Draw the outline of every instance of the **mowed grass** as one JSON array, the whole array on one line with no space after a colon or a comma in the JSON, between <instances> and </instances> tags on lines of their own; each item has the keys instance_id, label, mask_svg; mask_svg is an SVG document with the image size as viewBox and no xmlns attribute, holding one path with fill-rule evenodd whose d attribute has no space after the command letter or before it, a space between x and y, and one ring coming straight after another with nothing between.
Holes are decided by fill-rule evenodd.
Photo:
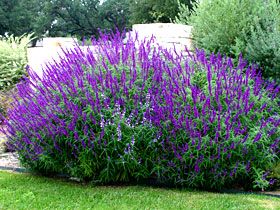
<instances>
[{"instance_id":1,"label":"mowed grass","mask_svg":"<svg viewBox=\"0 0 280 210\"><path fill-rule=\"evenodd\" d=\"M272 209L280 209L280 199L278 198L263 195L249 194L224 194L199 191L182 190L158 188L138 186L93 186L74 183L59 179L46 178L25 174L19 174L0 171L0 209L29 209L27 210L37 209L114 209L122 210L127 209L208 209L212 210L217 209L239 209L243 210Z\"/></svg>"}]
</instances>

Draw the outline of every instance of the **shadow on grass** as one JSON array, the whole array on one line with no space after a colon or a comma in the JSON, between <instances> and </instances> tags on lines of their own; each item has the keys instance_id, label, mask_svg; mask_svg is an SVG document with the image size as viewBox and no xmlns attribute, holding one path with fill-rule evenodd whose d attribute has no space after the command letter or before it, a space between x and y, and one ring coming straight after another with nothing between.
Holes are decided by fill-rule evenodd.
<instances>
[{"instance_id":1,"label":"shadow on grass","mask_svg":"<svg viewBox=\"0 0 280 210\"><path fill-rule=\"evenodd\" d=\"M54 181L58 181L66 183L71 183L77 186L83 186L106 187L115 188L130 187L137 186L150 188L161 189L176 191L180 192L184 191L193 192L205 192L225 194L238 195L258 195L270 197L280 198L280 190L266 192L266 191L260 192L262 191L248 191L241 189L224 189L217 191L204 189L200 188L196 188L192 189L193 188L175 187L170 183L165 183L159 182L155 179L147 179L142 181L120 182L113 182L105 184L98 183L90 181L84 181L78 178L73 177L63 174L44 174L36 172L33 172L27 169L23 168L18 168L6 167L0 166L0 171L14 172L31 176L34 176L39 178L50 179Z\"/></svg>"}]
</instances>

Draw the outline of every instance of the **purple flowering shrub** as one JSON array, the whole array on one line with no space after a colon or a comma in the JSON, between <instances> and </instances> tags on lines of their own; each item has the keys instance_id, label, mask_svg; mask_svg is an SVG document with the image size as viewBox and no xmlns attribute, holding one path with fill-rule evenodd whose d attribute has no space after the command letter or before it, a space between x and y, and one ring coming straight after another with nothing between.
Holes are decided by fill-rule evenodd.
<instances>
[{"instance_id":1,"label":"purple flowering shrub","mask_svg":"<svg viewBox=\"0 0 280 210\"><path fill-rule=\"evenodd\" d=\"M18 86L20 97L15 102L9 113L9 121L6 121L9 137L8 146L19 153L22 164L35 171L46 173L61 173L100 183L153 180L157 183L188 187L199 187L215 189L240 184L260 188L268 187L274 180L269 179L270 170L279 160L280 125L279 88L272 84L266 84L256 72L255 66L248 66L240 57L238 65L234 66L231 59L212 54L208 59L203 51L197 51L192 55L187 52L181 53L166 50L156 46L152 40L139 41L135 38L130 37L125 45L122 41L122 36L118 34L113 36L106 35L99 41L93 41L96 50L83 50L78 47L72 50L66 50L60 61L49 65L45 70L45 75L43 79L30 72L30 79Z\"/></svg>"}]
</instances>

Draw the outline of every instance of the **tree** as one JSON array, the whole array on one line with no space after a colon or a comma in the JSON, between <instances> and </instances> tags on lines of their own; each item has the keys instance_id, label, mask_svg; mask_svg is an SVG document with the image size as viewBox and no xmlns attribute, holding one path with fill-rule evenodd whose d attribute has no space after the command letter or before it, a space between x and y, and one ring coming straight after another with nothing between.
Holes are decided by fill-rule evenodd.
<instances>
[{"instance_id":1,"label":"tree","mask_svg":"<svg viewBox=\"0 0 280 210\"><path fill-rule=\"evenodd\" d=\"M53 36L76 36L80 38L94 36L98 36L99 30L112 29L116 29L123 30L128 23L129 4L129 0L106 0L101 5L100 0L0 0L0 35L4 35L7 32L19 36L25 33L34 32L35 36L39 38L44 35Z\"/></svg>"},{"instance_id":2,"label":"tree","mask_svg":"<svg viewBox=\"0 0 280 210\"><path fill-rule=\"evenodd\" d=\"M29 33L33 32L35 36L40 37L49 29L51 24L53 20L52 16L45 12L48 5L48 1L40 0L0 0L0 35L4 35L7 32L16 36L20 36L25 33Z\"/></svg>"},{"instance_id":3,"label":"tree","mask_svg":"<svg viewBox=\"0 0 280 210\"><path fill-rule=\"evenodd\" d=\"M98 9L99 5L99 0L51 0L52 8L52 12L56 18L51 27L50 31L50 35L55 35L59 34L64 36L71 35L77 35L82 37L90 35L94 35L98 33L98 28L100 28L102 21L99 17L99 13Z\"/></svg>"},{"instance_id":4,"label":"tree","mask_svg":"<svg viewBox=\"0 0 280 210\"><path fill-rule=\"evenodd\" d=\"M107 0L101 5L100 12L100 16L105 18L103 19L107 20L105 22L105 28L119 29L121 31L125 29L128 26L129 22L129 0Z\"/></svg>"},{"instance_id":5,"label":"tree","mask_svg":"<svg viewBox=\"0 0 280 210\"><path fill-rule=\"evenodd\" d=\"M9 31L9 16L7 11L10 11L12 7L13 8L15 4L15 0L0 0L0 35L4 35L5 33L5 32Z\"/></svg>"},{"instance_id":6,"label":"tree","mask_svg":"<svg viewBox=\"0 0 280 210\"><path fill-rule=\"evenodd\" d=\"M175 18L177 15L179 11L179 2L178 0L130 0L130 23L132 24L143 23L164 22L163 23L171 22L176 19ZM181 3L185 5L190 9L194 8L193 7L193 3L197 1L195 0L181 0L180 3Z\"/></svg>"},{"instance_id":7,"label":"tree","mask_svg":"<svg viewBox=\"0 0 280 210\"><path fill-rule=\"evenodd\" d=\"M50 35L60 35L65 36L69 34L73 36L73 34L81 38L83 37L98 36L100 30L111 29L116 29L123 30L128 23L128 18L129 6L127 0L106 0L101 5L99 0L52 0L53 12L56 18L50 30Z\"/></svg>"}]
</instances>

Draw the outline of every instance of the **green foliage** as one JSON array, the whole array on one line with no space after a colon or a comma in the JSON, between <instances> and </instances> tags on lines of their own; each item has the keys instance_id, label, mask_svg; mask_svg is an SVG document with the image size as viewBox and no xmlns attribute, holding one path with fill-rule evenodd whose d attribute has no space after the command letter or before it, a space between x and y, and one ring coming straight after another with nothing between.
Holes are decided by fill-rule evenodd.
<instances>
[{"instance_id":1,"label":"green foliage","mask_svg":"<svg viewBox=\"0 0 280 210\"><path fill-rule=\"evenodd\" d=\"M193 8L190 8L188 7L184 4L180 3L180 1L178 0L179 10L179 11L176 17L175 16L175 21L173 22L180 24L184 24L188 25L189 23L189 19L191 15L195 10L197 4L196 0L194 3L193 1Z\"/></svg>"},{"instance_id":2,"label":"green foliage","mask_svg":"<svg viewBox=\"0 0 280 210\"><path fill-rule=\"evenodd\" d=\"M82 37L90 35L91 36L97 34L103 19L98 15L99 0L87 0L83 1L77 0L51 0L52 11L51 12L55 14L56 20L53 24L52 28L50 31L50 35L53 36L57 35L62 36L66 36L67 34L74 35L78 35Z\"/></svg>"},{"instance_id":3,"label":"green foliage","mask_svg":"<svg viewBox=\"0 0 280 210\"><path fill-rule=\"evenodd\" d=\"M49 28L48 32L50 36L65 36L69 35L76 36L80 38L96 36L100 35L99 34L99 30L103 30L108 29L114 30L117 28L122 31L128 24L128 0L107 0L100 4L100 0L54 0L49 2L49 6L46 12L47 13L55 17L55 20L52 24L51 28Z\"/></svg>"},{"instance_id":4,"label":"green foliage","mask_svg":"<svg viewBox=\"0 0 280 210\"><path fill-rule=\"evenodd\" d=\"M175 18L179 11L179 2L176 0L149 0L137 1L131 0L130 7L130 20L131 24L150 23L157 22L161 22L165 23L172 22ZM197 1L195 0L181 0L181 5L183 5L188 8L191 9L193 8L193 3Z\"/></svg>"},{"instance_id":5,"label":"green foliage","mask_svg":"<svg viewBox=\"0 0 280 210\"><path fill-rule=\"evenodd\" d=\"M273 169L273 171L272 175L275 179L276 178L280 180L280 163L278 163L278 165L277 163Z\"/></svg>"},{"instance_id":6,"label":"green foliage","mask_svg":"<svg viewBox=\"0 0 280 210\"><path fill-rule=\"evenodd\" d=\"M209 1L211 0L206 0L200 2L195 12L190 19L190 22L193 27L194 47L205 49L208 52L212 52L216 53L218 52L232 56L236 54L235 50L236 43L236 39L243 40L245 39L244 35L249 34L251 27L254 23L254 14L250 14L251 12L250 8L255 7L255 9L258 9L261 0L256 2L256 6L253 6L255 1L253 0L244 1L236 0L224 0L226 1L217 0Z\"/></svg>"},{"instance_id":7,"label":"green foliage","mask_svg":"<svg viewBox=\"0 0 280 210\"><path fill-rule=\"evenodd\" d=\"M116 28L121 31L125 29L124 28L128 26L129 22L129 0L107 0L103 2L103 3L100 7L99 12L100 10L100 17L104 18L103 23L104 25L100 28L105 29L116 29Z\"/></svg>"},{"instance_id":8,"label":"green foliage","mask_svg":"<svg viewBox=\"0 0 280 210\"><path fill-rule=\"evenodd\" d=\"M278 188L280 187L280 162L277 162L271 169L271 174L269 175L269 179L270 177L272 181L275 182L274 185L275 186Z\"/></svg>"},{"instance_id":9,"label":"green foliage","mask_svg":"<svg viewBox=\"0 0 280 210\"><path fill-rule=\"evenodd\" d=\"M35 33L36 37L41 37L45 32L51 28L51 25L55 17L49 12L50 6L50 1L38 0L0 0L0 35L4 35L6 33L13 34L16 36L20 36L25 33Z\"/></svg>"},{"instance_id":10,"label":"green foliage","mask_svg":"<svg viewBox=\"0 0 280 210\"><path fill-rule=\"evenodd\" d=\"M244 1L236 0L204 0L199 3L194 14L188 19L189 13L185 11L185 8L181 7L177 22L184 23L190 23L193 27L193 43L195 47L204 49L209 53L211 52L225 54L234 58L238 59L238 55L242 53L245 59L258 64L263 68L263 76L267 78L272 77L275 79L279 79L279 71L280 73L279 62L280 54L279 47L280 33L279 29L280 23L279 9L280 9L279 3L273 0L266 1L266 3L262 0L248 0Z\"/></svg>"},{"instance_id":11,"label":"green foliage","mask_svg":"<svg viewBox=\"0 0 280 210\"><path fill-rule=\"evenodd\" d=\"M13 35L1 38L0 41L0 115L5 116L9 107L13 100L13 96L15 96L16 92L15 88L13 88L15 84L19 82L25 73L26 74L25 68L27 64L27 46L32 39L33 33L28 35L24 35L20 37L14 37Z\"/></svg>"},{"instance_id":12,"label":"green foliage","mask_svg":"<svg viewBox=\"0 0 280 210\"><path fill-rule=\"evenodd\" d=\"M266 78L270 78L276 80L280 85L280 16L279 11L280 7L273 4L271 4L268 8L262 11L262 20L256 24L256 26L251 28L251 35L246 37L246 42L247 42L245 47L244 54L247 60L251 62L255 62L263 69L262 73ZM245 46L241 46L242 50Z\"/></svg>"},{"instance_id":13,"label":"green foliage","mask_svg":"<svg viewBox=\"0 0 280 210\"><path fill-rule=\"evenodd\" d=\"M0 91L0 116L5 116L5 118L7 114L7 110L10 108L13 101L13 97L17 95L17 93L16 88L13 88L8 90L2 91ZM1 123L1 118L0 120L0 125Z\"/></svg>"},{"instance_id":14,"label":"green foliage","mask_svg":"<svg viewBox=\"0 0 280 210\"><path fill-rule=\"evenodd\" d=\"M27 64L27 46L30 42L32 39L33 34L28 34L30 35L24 35L20 37L14 37L13 35L1 38L0 41L0 91L11 87L19 81L25 73L25 68Z\"/></svg>"},{"instance_id":15,"label":"green foliage","mask_svg":"<svg viewBox=\"0 0 280 210\"><path fill-rule=\"evenodd\" d=\"M36 37L40 38L46 35L51 36L66 36L70 35L79 37L79 38L95 36L99 35L99 29L116 29L123 30L128 24L129 0L106 0L101 4L101 0L19 0L0 0L0 35L3 35L7 32L19 36L25 33L35 32Z\"/></svg>"}]
</instances>

